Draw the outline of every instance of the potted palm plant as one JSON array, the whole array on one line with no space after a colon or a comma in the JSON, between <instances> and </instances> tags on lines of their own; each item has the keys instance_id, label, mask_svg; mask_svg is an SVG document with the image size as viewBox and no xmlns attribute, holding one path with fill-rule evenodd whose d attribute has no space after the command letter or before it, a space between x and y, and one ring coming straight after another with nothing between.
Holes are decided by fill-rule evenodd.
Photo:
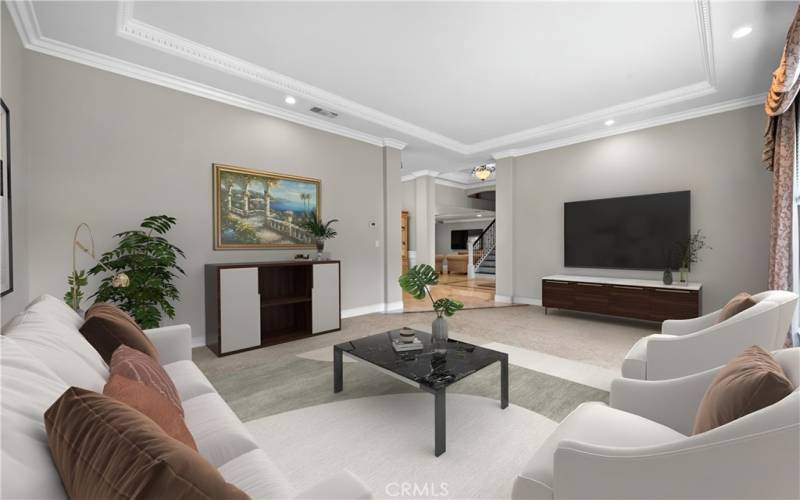
<instances>
[{"instance_id":1,"label":"potted palm plant","mask_svg":"<svg viewBox=\"0 0 800 500\"><path fill-rule=\"evenodd\" d=\"M405 273L400 276L398 281L403 290L419 300L424 300L426 296L430 299L434 310L437 316L432 325L432 333L434 348L437 353L447 353L448 325L445 317L452 317L456 312L464 307L463 303L457 300L446 298L434 299L429 288L438 284L438 274L432 266L425 264L420 264L412 267Z\"/></svg>"},{"instance_id":2,"label":"potted palm plant","mask_svg":"<svg viewBox=\"0 0 800 500\"><path fill-rule=\"evenodd\" d=\"M317 258L321 260L326 240L336 237L337 233L332 226L333 223L338 222L338 219L332 219L327 222L321 221L317 216L316 212L312 211L308 213L305 219L298 223L298 227L309 233L315 240L317 251Z\"/></svg>"}]
</instances>

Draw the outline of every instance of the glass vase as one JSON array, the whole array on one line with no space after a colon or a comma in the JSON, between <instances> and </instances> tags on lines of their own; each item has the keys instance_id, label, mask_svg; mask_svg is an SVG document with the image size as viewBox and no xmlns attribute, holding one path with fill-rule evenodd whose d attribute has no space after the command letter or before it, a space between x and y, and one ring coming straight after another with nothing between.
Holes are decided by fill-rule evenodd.
<instances>
[{"instance_id":1,"label":"glass vase","mask_svg":"<svg viewBox=\"0 0 800 500\"><path fill-rule=\"evenodd\" d=\"M680 273L679 280L681 285L688 285L689 269L685 267L683 267L679 269Z\"/></svg>"},{"instance_id":2,"label":"glass vase","mask_svg":"<svg viewBox=\"0 0 800 500\"><path fill-rule=\"evenodd\" d=\"M446 354L448 341L448 323L444 317L437 317L432 324L432 341L434 352L437 354Z\"/></svg>"}]
</instances>

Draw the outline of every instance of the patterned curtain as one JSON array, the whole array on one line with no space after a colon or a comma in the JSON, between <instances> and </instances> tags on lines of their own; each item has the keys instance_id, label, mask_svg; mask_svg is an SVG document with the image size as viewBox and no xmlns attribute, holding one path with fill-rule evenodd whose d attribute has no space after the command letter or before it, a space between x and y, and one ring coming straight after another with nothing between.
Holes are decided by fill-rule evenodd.
<instances>
[{"instance_id":1,"label":"patterned curtain","mask_svg":"<svg viewBox=\"0 0 800 500\"><path fill-rule=\"evenodd\" d=\"M765 109L768 119L765 135L765 144L762 157L767 169L773 173L773 194L770 244L769 285L771 289L792 290L792 250L793 210L794 205L793 190L797 153L797 109L795 99L800 89L800 29L800 9L799 7L787 35L787 40L779 66L773 74L772 84L768 93L765 105Z\"/></svg>"}]
</instances>

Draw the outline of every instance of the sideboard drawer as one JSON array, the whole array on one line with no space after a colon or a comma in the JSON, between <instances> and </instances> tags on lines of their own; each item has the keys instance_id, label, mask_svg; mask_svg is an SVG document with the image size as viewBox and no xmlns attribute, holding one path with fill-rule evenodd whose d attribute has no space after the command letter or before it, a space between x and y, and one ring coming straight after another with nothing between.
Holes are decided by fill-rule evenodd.
<instances>
[{"instance_id":1,"label":"sideboard drawer","mask_svg":"<svg viewBox=\"0 0 800 500\"><path fill-rule=\"evenodd\" d=\"M546 280L542 282L543 292L543 307L563 308L567 309L573 307L574 303L574 285L565 281L552 281Z\"/></svg>"},{"instance_id":2,"label":"sideboard drawer","mask_svg":"<svg viewBox=\"0 0 800 500\"><path fill-rule=\"evenodd\" d=\"M676 289L656 288L652 290L651 307L651 319L655 321L662 321L668 319L687 319L699 316L699 297L697 291Z\"/></svg>"}]
</instances>

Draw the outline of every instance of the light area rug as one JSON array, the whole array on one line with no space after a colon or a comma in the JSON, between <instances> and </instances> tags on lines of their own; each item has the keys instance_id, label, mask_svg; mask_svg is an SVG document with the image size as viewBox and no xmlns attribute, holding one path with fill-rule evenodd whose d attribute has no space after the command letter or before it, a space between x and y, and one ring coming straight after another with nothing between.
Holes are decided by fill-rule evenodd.
<instances>
[{"instance_id":1,"label":"light area rug","mask_svg":"<svg viewBox=\"0 0 800 500\"><path fill-rule=\"evenodd\" d=\"M537 413L512 404L503 410L496 399L453 393L447 394L447 451L439 457L433 455L434 434L433 396L422 393L387 395L344 400L291 411L253 420L245 424L260 446L273 456L277 465L298 491L345 469L353 472L369 486L376 498L423 498L484 499L509 498L514 480L538 447L556 427L557 423ZM309 431L313 431L313 439L309 439Z\"/></svg>"}]
</instances>

